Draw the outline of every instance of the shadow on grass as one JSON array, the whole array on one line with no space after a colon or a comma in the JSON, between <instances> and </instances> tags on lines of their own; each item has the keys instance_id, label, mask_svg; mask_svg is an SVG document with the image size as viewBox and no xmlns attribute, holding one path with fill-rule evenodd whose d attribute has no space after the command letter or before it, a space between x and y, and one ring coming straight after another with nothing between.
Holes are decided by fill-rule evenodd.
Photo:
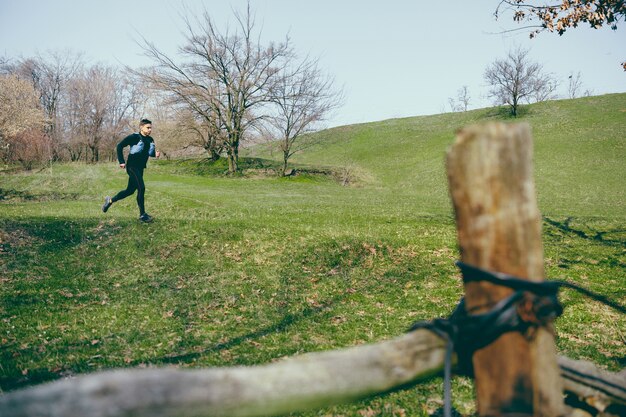
<instances>
[{"instance_id":1,"label":"shadow on grass","mask_svg":"<svg viewBox=\"0 0 626 417\"><path fill-rule=\"evenodd\" d=\"M203 350L173 355L169 355L158 358L152 358L147 361L152 365L181 364L188 364L210 353L219 352L240 345L245 342L261 338L264 336L285 331L291 326L318 314L332 310L332 305L345 296L345 295L327 300L318 307L307 307L296 313L287 314L277 323L240 336L234 337L224 342L218 343L213 346ZM14 375L0 376L0 392L4 390L9 391L56 380L64 376L47 368L30 369L19 378ZM0 349L0 358L2 362L8 364L14 361L14 352L9 349ZM134 361L124 364L124 368L145 365L146 359ZM75 372L81 372L75 368ZM68 374L74 374L71 370Z\"/></svg>"},{"instance_id":2,"label":"shadow on grass","mask_svg":"<svg viewBox=\"0 0 626 417\"><path fill-rule=\"evenodd\" d=\"M92 240L99 227L99 223L95 221L77 222L66 220L36 218L17 221L0 221L0 229L8 234L22 236L24 242L13 241L7 251L13 259L25 272L42 262L48 267L54 263L69 256L68 252L75 251L80 244ZM283 315L276 322L267 324L256 329L201 350L195 350L146 359L137 360L116 366L133 367L147 362L157 365L177 363L192 363L196 359L213 352L219 352L268 335L287 331L291 327L318 315L332 311L333 305L351 294L344 291L339 292L325 300L321 300L315 305L303 305L299 311L284 311L288 308L297 309L299 303L289 299L297 295L297 285L290 281L296 272L289 262L284 262L285 268L281 273L286 303L279 307L278 313ZM64 288L69 284L62 279L53 279L47 278L43 288L39 280L20 279L20 290L7 292L1 298L7 317L25 315L33 309L32 305L43 305L50 310L50 294L56 294L58 288ZM64 374L44 367L22 370L18 364L20 356L37 353L21 352L16 343L0 347L0 360L12 369L8 374L0 376L0 387L5 390L11 390L58 379ZM76 298L68 299L54 296L54 310L62 310L71 309ZM304 259L316 244L301 249L296 258ZM66 371L70 373L81 372L84 364L78 363ZM336 255L319 261L324 264L330 263L334 265L337 260ZM230 334L234 333L238 329L231 329Z\"/></svg>"},{"instance_id":3,"label":"shadow on grass","mask_svg":"<svg viewBox=\"0 0 626 417\"><path fill-rule=\"evenodd\" d=\"M56 273L69 268L68 272L74 272L66 263L67 259L76 258L76 250L79 246L110 238L122 232L125 226L122 222L116 224L96 219L82 219L47 217L34 217L36 218L0 219L0 255L4 264L10 271L19 272L24 276L32 275L34 278L38 273L40 279L48 279ZM85 265L92 266L96 264L92 260ZM71 273L67 276L75 275Z\"/></svg>"},{"instance_id":4,"label":"shadow on grass","mask_svg":"<svg viewBox=\"0 0 626 417\"><path fill-rule=\"evenodd\" d=\"M80 245L99 235L98 226L102 222L95 219L80 219L45 217L31 217L18 219L0 219L0 265L5 270L0 297L0 315L3 335L17 332L9 327L12 318L25 317L30 320L39 308L64 312L75 307L77 299L76 294L87 285L77 276L76 265L70 261ZM0 389L14 389L59 378L59 374L46 368L22 370L15 365L25 353L19 349L18 339L12 343L5 339L0 346L0 361L5 366L3 374L0 378ZM33 196L27 193L17 193L20 199L39 200L41 196ZM81 302L93 302L91 293L87 292L79 298ZM92 262L88 265L92 272L98 272L100 265ZM73 295L63 291L72 286Z\"/></svg>"},{"instance_id":5,"label":"shadow on grass","mask_svg":"<svg viewBox=\"0 0 626 417\"><path fill-rule=\"evenodd\" d=\"M59 374L51 371L49 369L41 368L43 369L28 370L20 380L12 377L0 377L0 394L3 391L11 391L16 390L30 386L36 385L60 379Z\"/></svg>"},{"instance_id":6,"label":"shadow on grass","mask_svg":"<svg viewBox=\"0 0 626 417\"><path fill-rule=\"evenodd\" d=\"M616 239L610 239L605 236L612 234L622 233L626 232L626 229L601 231L595 230L591 230L588 232L571 227L572 218L568 217L563 221L558 221L544 216L543 219L545 223L566 234L572 235L583 239L593 241L608 246L626 247L626 240Z\"/></svg>"},{"instance_id":7,"label":"shadow on grass","mask_svg":"<svg viewBox=\"0 0 626 417\"><path fill-rule=\"evenodd\" d=\"M152 364L173 364L190 363L203 356L209 353L217 352L229 349L240 345L245 342L261 338L268 335L285 331L291 326L318 314L330 311L335 303L343 297L337 297L326 301L319 306L315 307L307 307L296 313L291 313L286 315L278 322L274 324L246 334L232 338L227 341L216 344L209 348L200 351L196 351L189 353L165 356L160 358L155 358L148 361ZM146 361L134 361L129 365L136 366Z\"/></svg>"},{"instance_id":8,"label":"shadow on grass","mask_svg":"<svg viewBox=\"0 0 626 417\"><path fill-rule=\"evenodd\" d=\"M247 341L252 341L273 334L284 332L291 327L318 316L332 313L335 306L353 296L376 293L379 289L381 282L377 280L362 280L354 284L345 278L353 268L363 268L375 255L374 248L359 239L351 238L338 239L334 238L307 244L286 256L290 257L282 263L283 267L279 273L281 285L280 289L283 305L277 311L283 315L279 321L243 335L237 336L202 350L150 359L149 363L156 364L191 363L209 353L214 353L236 347ZM296 312L285 311L290 307L296 307L302 301L295 301L313 289L306 287L312 285L313 280L320 285L325 281L331 288L326 290L335 295L318 301L313 305L306 305ZM413 273L409 271L402 277L395 277L401 281L397 286L403 288L405 281L415 279ZM137 365L146 361L135 361L131 365ZM380 249L375 252L380 254L384 249ZM302 271L306 266L306 272Z\"/></svg>"}]
</instances>

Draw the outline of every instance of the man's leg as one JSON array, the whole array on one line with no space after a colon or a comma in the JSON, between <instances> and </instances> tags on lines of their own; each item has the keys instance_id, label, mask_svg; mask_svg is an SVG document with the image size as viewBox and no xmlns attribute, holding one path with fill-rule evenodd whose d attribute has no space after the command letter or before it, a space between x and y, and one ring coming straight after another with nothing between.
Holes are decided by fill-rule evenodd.
<instances>
[{"instance_id":1,"label":"man's leg","mask_svg":"<svg viewBox=\"0 0 626 417\"><path fill-rule=\"evenodd\" d=\"M137 191L137 203L139 210L141 216L145 214L144 198L145 192L145 184L143 178L143 168L132 168L129 174L135 178L136 187Z\"/></svg>"},{"instance_id":2,"label":"man's leg","mask_svg":"<svg viewBox=\"0 0 626 417\"><path fill-rule=\"evenodd\" d=\"M137 202L139 209L140 213L139 220L145 223L153 222L153 217L146 213L144 205L145 188L145 184L143 178L143 169L134 169L131 175L135 176L137 184Z\"/></svg>"},{"instance_id":3,"label":"man's leg","mask_svg":"<svg viewBox=\"0 0 626 417\"><path fill-rule=\"evenodd\" d=\"M115 202L125 198L133 194L138 188L136 176L132 174L132 168L127 167L126 171L129 176L127 187L126 189L119 192L111 199L111 204Z\"/></svg>"}]
</instances>

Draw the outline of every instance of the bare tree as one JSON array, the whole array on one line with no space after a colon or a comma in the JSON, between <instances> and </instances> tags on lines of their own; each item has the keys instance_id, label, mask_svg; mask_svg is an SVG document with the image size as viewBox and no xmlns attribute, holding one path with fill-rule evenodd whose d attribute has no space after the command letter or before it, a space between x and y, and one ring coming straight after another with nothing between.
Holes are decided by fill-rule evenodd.
<instances>
[{"instance_id":1,"label":"bare tree","mask_svg":"<svg viewBox=\"0 0 626 417\"><path fill-rule=\"evenodd\" d=\"M61 120L63 116L59 114L61 102L63 98L67 84L78 72L82 65L82 56L67 50L49 52L45 55L40 55L30 58L21 59L15 67L15 72L21 76L30 80L38 93L40 102L47 119L45 130L46 135L50 138L52 145L52 157L56 160L60 158L59 153L63 136Z\"/></svg>"},{"instance_id":2,"label":"bare tree","mask_svg":"<svg viewBox=\"0 0 626 417\"><path fill-rule=\"evenodd\" d=\"M130 80L114 68L102 65L95 65L85 70L81 75L74 78L70 83L68 105L69 120L72 124L72 140L75 144L84 144L89 151L91 162L99 162L101 146L105 144L107 148L112 148L113 144L129 126L133 108L139 93Z\"/></svg>"},{"instance_id":3,"label":"bare tree","mask_svg":"<svg viewBox=\"0 0 626 417\"><path fill-rule=\"evenodd\" d=\"M208 121L205 117L193 112L189 108L180 107L174 109L165 123L159 129L160 134L166 139L159 141L162 154L166 156L180 152L187 152L202 149L206 152L212 161L216 161L221 158L226 138L225 130L221 129L212 121Z\"/></svg>"},{"instance_id":4,"label":"bare tree","mask_svg":"<svg viewBox=\"0 0 626 417\"><path fill-rule=\"evenodd\" d=\"M285 175L290 157L316 142L310 140L302 140L303 135L312 131L319 125L331 111L341 105L342 97L341 91L334 89L332 78L325 76L318 66L317 61L305 59L296 69L284 68L279 79L272 90L271 101L275 107L275 112L267 118L271 130L276 134L283 158L282 175Z\"/></svg>"},{"instance_id":5,"label":"bare tree","mask_svg":"<svg viewBox=\"0 0 626 417\"><path fill-rule=\"evenodd\" d=\"M457 112L461 110L462 109L457 103L456 99L452 97L449 97L448 99L448 103L450 107L450 111L453 112Z\"/></svg>"},{"instance_id":6,"label":"bare tree","mask_svg":"<svg viewBox=\"0 0 626 417\"><path fill-rule=\"evenodd\" d=\"M579 92L582 86L581 75L579 71L575 76L573 73L569 75L568 80L568 97L571 99L577 98L579 96Z\"/></svg>"},{"instance_id":7,"label":"bare tree","mask_svg":"<svg viewBox=\"0 0 626 417\"><path fill-rule=\"evenodd\" d=\"M248 6L245 14L235 13L236 23L234 31L227 29L221 32L206 10L201 16L192 20L189 16L184 19L186 30L186 43L181 49L183 61L179 63L163 53L153 44L144 39L143 46L145 54L154 61L155 65L150 72L143 71L143 77L174 95L194 112L204 118L207 124L225 131L225 146L228 158L230 174L238 171L238 159L240 142L245 139L245 133L258 119L252 115L252 109L267 102L269 93L278 77L277 74L293 54L287 38L283 43L271 43L266 46L261 45L259 32L255 26L255 21Z\"/></svg>"},{"instance_id":8,"label":"bare tree","mask_svg":"<svg viewBox=\"0 0 626 417\"><path fill-rule=\"evenodd\" d=\"M543 69L540 64L531 62L528 56L529 51L518 47L515 51L510 51L505 59L499 59L488 66L483 76L490 86L489 96L499 105L503 104L510 105L512 116L517 116L519 107L522 102L541 101L552 97L557 84L551 75L543 73Z\"/></svg>"},{"instance_id":9,"label":"bare tree","mask_svg":"<svg viewBox=\"0 0 626 417\"><path fill-rule=\"evenodd\" d=\"M457 92L457 99L463 111L467 111L469 106L470 100L469 90L467 86L463 85Z\"/></svg>"},{"instance_id":10,"label":"bare tree","mask_svg":"<svg viewBox=\"0 0 626 417\"><path fill-rule=\"evenodd\" d=\"M211 112L207 109L201 117L192 113L182 114L178 120L177 127L180 129L181 133L185 133L191 136L188 144L192 146L197 146L201 147L208 153L211 160L216 161L220 158L228 139L227 132L216 114Z\"/></svg>"},{"instance_id":11,"label":"bare tree","mask_svg":"<svg viewBox=\"0 0 626 417\"><path fill-rule=\"evenodd\" d=\"M463 111L467 111L469 106L470 101L469 88L465 85L458 90L457 91L457 98L449 97L448 101L451 111L454 112Z\"/></svg>"},{"instance_id":12,"label":"bare tree","mask_svg":"<svg viewBox=\"0 0 626 417\"><path fill-rule=\"evenodd\" d=\"M99 160L102 146L112 149L112 145L130 124L129 118L136 116L138 110L140 87L126 74L113 67L98 65L87 67L83 64L81 55L66 51L59 51L13 61L3 58L0 63L0 73L11 74L32 85L45 118L42 138L35 130L18 136L23 143L28 140L33 140L33 150L46 144L50 160L57 160L67 157L71 160L77 160L88 155L94 163ZM43 153L34 151L29 154L29 158Z\"/></svg>"},{"instance_id":13,"label":"bare tree","mask_svg":"<svg viewBox=\"0 0 626 417\"><path fill-rule=\"evenodd\" d=\"M44 133L43 125L36 127L21 132L10 139L10 146L6 155L7 159L11 161L17 162L25 169L30 170L36 165L40 164L46 161L50 158L50 137Z\"/></svg>"}]
</instances>

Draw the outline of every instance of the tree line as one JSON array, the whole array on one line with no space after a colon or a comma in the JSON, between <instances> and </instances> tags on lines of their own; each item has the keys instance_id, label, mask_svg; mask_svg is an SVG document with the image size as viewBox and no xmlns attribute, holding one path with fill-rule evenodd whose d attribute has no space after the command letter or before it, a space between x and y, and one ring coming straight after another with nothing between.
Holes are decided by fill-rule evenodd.
<instances>
[{"instance_id":1,"label":"tree line","mask_svg":"<svg viewBox=\"0 0 626 417\"><path fill-rule=\"evenodd\" d=\"M94 162L113 156L103 154L104 149L127 128L129 121L139 114L139 104L138 85L126 73L114 67L101 64L86 65L81 55L67 51L14 60L4 59L0 62L0 150L4 162L19 162L27 168L44 161L75 161L82 160Z\"/></svg>"},{"instance_id":2,"label":"tree line","mask_svg":"<svg viewBox=\"0 0 626 417\"><path fill-rule=\"evenodd\" d=\"M239 150L243 142L261 138L277 144L283 155L282 174L286 171L289 157L313 143L305 137L342 103L342 92L334 86L334 80L321 70L316 59L298 56L287 37L282 41L263 44L253 15L249 7L244 13L235 13L236 29L220 30L207 12L200 16L184 18L185 41L177 57L168 56L147 40L142 41L143 52L154 64L144 68L116 67L102 64L88 65L81 55L67 51L14 60L3 58L0 65L0 156L6 162L18 162L28 168L43 161L80 161L95 162L115 159L113 148L118 139L135 128L136 121L147 115L159 125L161 149L168 151L193 146L202 147L213 161L226 156L230 174L239 170Z\"/></svg>"},{"instance_id":3,"label":"tree line","mask_svg":"<svg viewBox=\"0 0 626 417\"><path fill-rule=\"evenodd\" d=\"M28 168L46 161L77 161L96 162L115 159L114 144L123 136L136 128L136 121L147 116L159 126L159 145L166 157L178 150L193 146L203 148L213 161L226 156L230 174L239 170L239 149L243 144L260 138L272 142L282 153L282 175L286 172L289 158L314 143L314 136L306 134L316 129L342 102L342 92L334 84L333 78L321 70L316 59L297 55L288 37L279 42L261 42L261 33L249 6L243 13L235 12L235 26L220 30L207 11L198 15L190 13L183 19L185 39L177 56L167 55L146 38L139 42L152 65L142 68L119 67L103 64L89 64L80 53L60 51L19 59L0 58L0 158L6 163L19 163ZM494 105L508 105L515 117L521 104L553 98L557 83L553 75L545 73L541 65L530 60L527 51L519 48L488 66L484 73ZM605 23L615 29L617 22L624 19L624 2L598 0L566 2L559 6L532 6L523 1L500 1L496 15L506 6L512 9L514 21L539 20L539 27L531 36L545 30L563 34L566 29L586 21L595 29ZM471 98L465 85L449 103L453 111L467 110ZM568 97L575 98L581 87L580 73L569 77Z\"/></svg>"}]
</instances>

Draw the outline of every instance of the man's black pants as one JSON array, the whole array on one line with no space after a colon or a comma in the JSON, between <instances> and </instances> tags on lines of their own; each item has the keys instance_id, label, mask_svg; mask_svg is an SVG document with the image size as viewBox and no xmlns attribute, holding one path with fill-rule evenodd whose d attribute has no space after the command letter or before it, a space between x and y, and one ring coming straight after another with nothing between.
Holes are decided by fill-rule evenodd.
<instances>
[{"instance_id":1,"label":"man's black pants","mask_svg":"<svg viewBox=\"0 0 626 417\"><path fill-rule=\"evenodd\" d=\"M145 187L143 176L144 168L126 166L126 170L129 177L127 188L121 191L112 198L112 203L132 195L137 190L137 202L141 216L145 213L144 203Z\"/></svg>"}]
</instances>

